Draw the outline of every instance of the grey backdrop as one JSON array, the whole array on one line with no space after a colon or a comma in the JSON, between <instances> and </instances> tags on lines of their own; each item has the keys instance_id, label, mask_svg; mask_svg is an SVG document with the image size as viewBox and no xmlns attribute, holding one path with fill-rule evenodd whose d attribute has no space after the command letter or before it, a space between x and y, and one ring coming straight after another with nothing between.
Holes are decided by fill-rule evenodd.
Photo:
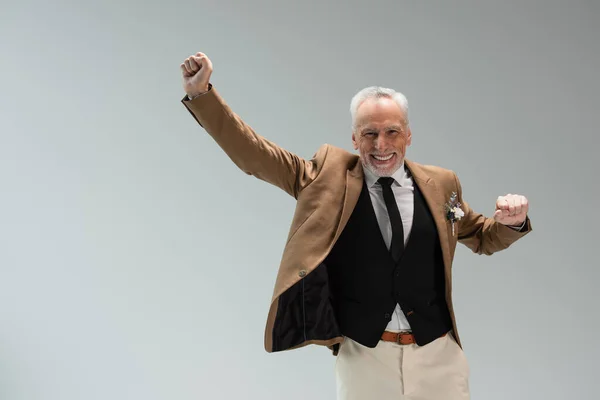
<instances>
[{"instance_id":1,"label":"grey backdrop","mask_svg":"<svg viewBox=\"0 0 600 400\"><path fill-rule=\"evenodd\" d=\"M516 192L530 198L533 232L508 250L489 257L475 255L460 245L453 268L457 318L470 368L473 399L589 399L597 396L598 323L598 232L600 203L597 172L600 12L599 1L418 1L251 1L32 1L2 1L0 31L0 400L190 399L335 399L334 358L327 349L313 346L290 352L267 354L263 348L263 331L279 262L295 201L278 189L240 172L182 106L180 63L191 54L202 50L214 61L213 83L236 112L264 136L307 158L325 141L351 150L348 107L351 96L365 86L376 84L401 89L409 99L413 138L408 158L456 170L472 208L491 216L497 196Z\"/></svg>"}]
</instances>

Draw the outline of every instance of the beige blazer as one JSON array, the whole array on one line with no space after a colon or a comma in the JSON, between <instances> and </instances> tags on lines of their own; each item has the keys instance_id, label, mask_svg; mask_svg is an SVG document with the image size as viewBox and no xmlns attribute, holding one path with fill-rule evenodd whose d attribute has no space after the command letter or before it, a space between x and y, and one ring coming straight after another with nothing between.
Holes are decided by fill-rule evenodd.
<instances>
[{"instance_id":1,"label":"beige blazer","mask_svg":"<svg viewBox=\"0 0 600 400\"><path fill-rule=\"evenodd\" d=\"M190 101L186 97L181 100L190 113L239 168L247 174L279 187L297 200L295 211L279 267L266 323L264 345L267 352L273 352L272 336L279 296L314 270L326 257L344 228L356 204L362 187L363 171L359 156L328 144L322 145L311 159L303 159L259 135L236 114L230 108L211 84L208 92ZM461 242L476 253L488 255L507 248L514 242L531 231L531 224L528 217L524 228L519 231L503 225L472 210L463 198L460 182L453 171L435 166L423 165L405 159L405 164L412 174L434 216L442 248L446 282L446 297L457 342L462 346L457 329L452 299L452 264L457 242ZM465 214L463 218L455 224L455 234L445 215L444 204L449 201L452 192L456 192ZM305 340L290 350L312 344L327 346L332 350L335 343L342 343L342 335L324 340Z\"/></svg>"}]
</instances>

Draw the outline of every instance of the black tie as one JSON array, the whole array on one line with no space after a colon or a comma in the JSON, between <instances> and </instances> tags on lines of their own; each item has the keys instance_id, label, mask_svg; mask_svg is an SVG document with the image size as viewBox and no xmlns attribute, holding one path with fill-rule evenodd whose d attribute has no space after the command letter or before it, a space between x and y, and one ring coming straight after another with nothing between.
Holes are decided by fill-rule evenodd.
<instances>
[{"instance_id":1,"label":"black tie","mask_svg":"<svg viewBox=\"0 0 600 400\"><path fill-rule=\"evenodd\" d=\"M398 262L404 250L404 237L402 220L391 186L394 181L394 178L388 177L381 177L378 181L381 185L383 189L383 196L390 219L392 230L392 236L390 250L392 256L395 262Z\"/></svg>"}]
</instances>

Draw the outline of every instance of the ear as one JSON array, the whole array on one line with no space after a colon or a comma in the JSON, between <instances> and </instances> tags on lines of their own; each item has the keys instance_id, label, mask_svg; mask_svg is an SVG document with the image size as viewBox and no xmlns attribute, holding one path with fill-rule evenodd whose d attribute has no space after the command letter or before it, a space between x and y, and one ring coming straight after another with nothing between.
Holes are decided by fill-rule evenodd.
<instances>
[{"instance_id":1,"label":"ear","mask_svg":"<svg viewBox=\"0 0 600 400\"><path fill-rule=\"evenodd\" d=\"M410 127L408 127L407 138L407 146L410 146L412 142L412 133Z\"/></svg>"},{"instance_id":2,"label":"ear","mask_svg":"<svg viewBox=\"0 0 600 400\"><path fill-rule=\"evenodd\" d=\"M352 141L354 150L358 150L358 141L357 143L355 132L353 132L352 135Z\"/></svg>"}]
</instances>

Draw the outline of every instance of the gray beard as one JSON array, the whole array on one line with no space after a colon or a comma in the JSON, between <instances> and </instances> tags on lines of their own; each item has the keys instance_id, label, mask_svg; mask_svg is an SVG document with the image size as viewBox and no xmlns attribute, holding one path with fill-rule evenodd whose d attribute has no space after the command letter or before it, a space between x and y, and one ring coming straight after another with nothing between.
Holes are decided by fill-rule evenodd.
<instances>
[{"instance_id":1,"label":"gray beard","mask_svg":"<svg viewBox=\"0 0 600 400\"><path fill-rule=\"evenodd\" d=\"M375 175L375 176L380 177L389 177L395 173L400 167L402 164L402 160L397 161L396 165L389 171L391 172L385 173L377 169L372 165L368 163L368 161L361 157L361 160L363 167L367 169Z\"/></svg>"}]
</instances>

